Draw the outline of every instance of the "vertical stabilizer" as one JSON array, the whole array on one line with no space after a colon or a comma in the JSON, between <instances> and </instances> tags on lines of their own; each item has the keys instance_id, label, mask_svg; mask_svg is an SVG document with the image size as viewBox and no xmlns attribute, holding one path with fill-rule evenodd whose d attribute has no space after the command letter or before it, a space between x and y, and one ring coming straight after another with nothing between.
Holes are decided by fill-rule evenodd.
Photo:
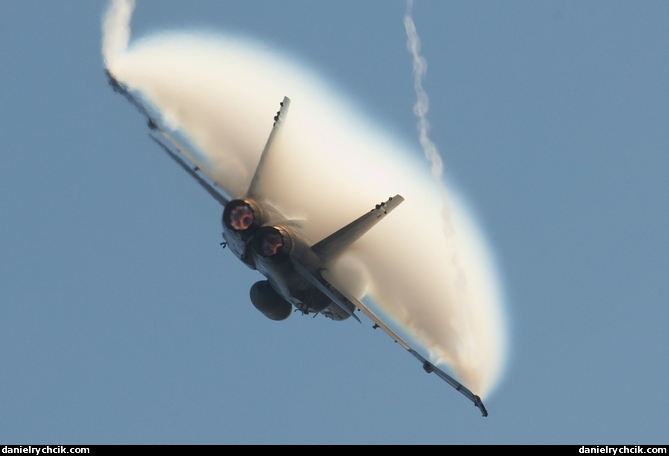
<instances>
[{"instance_id":1,"label":"vertical stabilizer","mask_svg":"<svg viewBox=\"0 0 669 456\"><path fill-rule=\"evenodd\" d=\"M287 116L290 104L290 99L285 96L283 100L280 104L280 109L274 118L274 124L257 166L253 177L247 192L247 196L258 198L262 196L259 193L259 186L265 164L268 156L271 154L275 140L280 131L283 124Z\"/></svg>"},{"instance_id":2,"label":"vertical stabilizer","mask_svg":"<svg viewBox=\"0 0 669 456\"><path fill-rule=\"evenodd\" d=\"M390 198L385 202L378 204L369 212L315 244L312 248L324 263L334 260L352 244L395 208L405 200L402 196L398 195Z\"/></svg>"}]
</instances>

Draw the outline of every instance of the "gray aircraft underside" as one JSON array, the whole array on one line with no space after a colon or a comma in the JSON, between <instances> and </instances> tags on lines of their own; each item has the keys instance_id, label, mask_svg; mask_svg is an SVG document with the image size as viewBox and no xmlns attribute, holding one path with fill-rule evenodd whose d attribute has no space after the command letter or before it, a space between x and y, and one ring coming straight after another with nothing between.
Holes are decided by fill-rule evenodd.
<instances>
[{"instance_id":1,"label":"gray aircraft underside","mask_svg":"<svg viewBox=\"0 0 669 456\"><path fill-rule=\"evenodd\" d=\"M106 74L113 89L121 94L147 118L151 138L206 191L223 207L223 242L245 265L262 273L267 278L251 286L250 297L253 305L267 317L273 320L285 320L292 312L294 307L305 314L319 313L338 321L351 317L360 322L355 310L362 312L397 343L419 360L427 373L433 372L473 402L485 417L488 413L480 398L452 377L431 363L406 343L386 325L365 305L340 286L327 267L370 229L404 201L399 194L377 205L367 213L313 245L308 242L298 227L265 201L259 187L267 157L273 153L273 143L288 115L291 100L285 96L274 119L274 123L246 195L238 199L232 199L217 186L205 167L157 121L137 98L107 70Z\"/></svg>"}]
</instances>

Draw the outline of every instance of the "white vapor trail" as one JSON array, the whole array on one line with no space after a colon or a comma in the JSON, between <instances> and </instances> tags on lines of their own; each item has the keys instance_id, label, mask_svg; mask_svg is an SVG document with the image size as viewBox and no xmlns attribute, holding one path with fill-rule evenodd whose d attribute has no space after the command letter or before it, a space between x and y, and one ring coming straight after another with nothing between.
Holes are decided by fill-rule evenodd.
<instances>
[{"instance_id":1,"label":"white vapor trail","mask_svg":"<svg viewBox=\"0 0 669 456\"><path fill-rule=\"evenodd\" d=\"M421 56L420 51L421 43L412 16L413 0L407 0L407 9L404 17L404 21L407 37L407 47L413 57L414 88L416 93L417 99L413 109L414 114L418 117L417 127L419 132L419 140L422 147L427 158L432 164L431 169L432 174L435 179L440 180L443 173L443 163L436 146L427 135L430 127L427 117L429 107L429 101L428 96L422 85L422 80L427 71L427 61Z\"/></svg>"},{"instance_id":2,"label":"white vapor trail","mask_svg":"<svg viewBox=\"0 0 669 456\"><path fill-rule=\"evenodd\" d=\"M436 146L428 134L430 126L427 116L429 108L429 99L427 93L423 88L422 81L427 71L427 61L420 53L421 43L412 15L412 11L414 0L407 0L407 6L404 18L404 23L407 36L407 47L413 58L414 89L416 94L416 102L412 109L418 120L416 125L419 135L419 142L426 157L431 162L431 174L439 186L439 191L442 201L442 214L444 231L447 237L451 237L454 229L451 219L451 210L448 195L448 191L442 180L443 174L443 162ZM452 260L457 266L458 262L457 256L452 256ZM457 275L463 275L459 271Z\"/></svg>"},{"instance_id":3,"label":"white vapor trail","mask_svg":"<svg viewBox=\"0 0 669 456\"><path fill-rule=\"evenodd\" d=\"M362 238L339 260L330 267L337 279L359 298L368 293L383 311L425 346L435 362L448 363L468 388L482 396L489 392L499 377L505 361L506 335L500 290L490 255L478 228L457 198L451 198L453 235L444 236L440 211L439 187L399 144L397 139L351 108L347 101L312 72L280 54L243 38L171 32L144 39L127 47L132 3L128 0L113 0L104 21L103 53L106 66L117 79L138 93L162 115L164 122L186 136L207 159L218 184L233 196L241 196L247 188L272 125L272 116L284 95L291 97L291 107L276 152L266 163L261 192L268 196L268 201L289 218L304 219L303 233L315 243L369 210L373 205L399 192L406 201ZM459 259L456 269L453 258Z\"/></svg>"}]
</instances>

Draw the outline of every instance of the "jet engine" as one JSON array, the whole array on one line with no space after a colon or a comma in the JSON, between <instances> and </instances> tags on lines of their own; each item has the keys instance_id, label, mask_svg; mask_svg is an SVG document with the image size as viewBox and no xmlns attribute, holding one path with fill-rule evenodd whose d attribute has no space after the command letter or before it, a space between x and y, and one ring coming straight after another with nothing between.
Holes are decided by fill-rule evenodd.
<instances>
[{"instance_id":1,"label":"jet engine","mask_svg":"<svg viewBox=\"0 0 669 456\"><path fill-rule=\"evenodd\" d=\"M272 288L267 280L257 282L250 288L250 298L254 306L269 319L277 321L285 320L291 314L292 308L292 304L287 301Z\"/></svg>"},{"instance_id":2,"label":"jet engine","mask_svg":"<svg viewBox=\"0 0 669 456\"><path fill-rule=\"evenodd\" d=\"M235 233L241 234L252 233L263 225L265 217L260 205L251 199L241 200L237 199L232 201L226 205L223 214L223 223L227 228Z\"/></svg>"},{"instance_id":3,"label":"jet engine","mask_svg":"<svg viewBox=\"0 0 669 456\"><path fill-rule=\"evenodd\" d=\"M253 247L256 253L264 258L279 262L287 258L291 251L293 244L291 235L285 228L277 226L264 226L257 231L253 241Z\"/></svg>"}]
</instances>

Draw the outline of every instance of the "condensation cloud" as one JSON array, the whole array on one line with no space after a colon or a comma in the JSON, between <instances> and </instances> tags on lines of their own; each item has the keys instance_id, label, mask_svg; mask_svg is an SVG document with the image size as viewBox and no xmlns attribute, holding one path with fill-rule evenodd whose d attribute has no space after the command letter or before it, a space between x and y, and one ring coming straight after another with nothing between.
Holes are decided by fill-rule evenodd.
<instances>
[{"instance_id":1,"label":"condensation cloud","mask_svg":"<svg viewBox=\"0 0 669 456\"><path fill-rule=\"evenodd\" d=\"M292 98L291 108L276 153L269 159L261 187L269 202L289 217L301 220L304 232L314 243L369 210L373 205L399 192L406 201L360 240L330 269L358 297L368 294L385 314L427 348L433 361L447 364L473 392L483 396L490 391L499 377L505 361L506 339L501 293L491 256L480 231L465 207L451 192L452 232L447 235L443 229L441 187L397 139L355 109L350 103L308 68L263 45L235 36L172 32L145 38L126 47L129 41L129 23L134 3L127 0L113 0L103 22L103 58L114 77L142 95L162 116L166 124L183 134L206 158L219 185L232 196L241 196L248 186L272 124L272 117L284 95Z\"/></svg>"}]
</instances>

